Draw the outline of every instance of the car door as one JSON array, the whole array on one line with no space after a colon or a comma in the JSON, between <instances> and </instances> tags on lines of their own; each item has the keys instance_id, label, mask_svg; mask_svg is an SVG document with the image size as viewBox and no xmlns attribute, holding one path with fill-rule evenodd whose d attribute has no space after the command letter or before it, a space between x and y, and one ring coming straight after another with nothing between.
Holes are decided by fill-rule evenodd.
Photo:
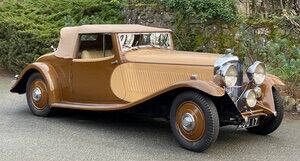
<instances>
[{"instance_id":1,"label":"car door","mask_svg":"<svg viewBox=\"0 0 300 161\"><path fill-rule=\"evenodd\" d=\"M113 34L106 34L99 33L95 34L80 34L80 43L77 56L73 59L72 66L72 74L71 78L72 82L72 88L73 102L84 103L110 103L115 102L119 100L113 93L111 89L110 82L110 78L114 70L118 65L119 59L117 47L114 45L116 40L113 36Z\"/></svg>"}]
</instances>

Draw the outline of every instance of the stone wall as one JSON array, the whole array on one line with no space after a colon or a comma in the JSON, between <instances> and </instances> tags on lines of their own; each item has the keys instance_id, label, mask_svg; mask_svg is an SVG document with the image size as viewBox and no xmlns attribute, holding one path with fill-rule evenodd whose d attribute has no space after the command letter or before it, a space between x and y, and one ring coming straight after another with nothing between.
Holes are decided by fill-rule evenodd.
<instances>
[{"instance_id":1,"label":"stone wall","mask_svg":"<svg viewBox=\"0 0 300 161\"><path fill-rule=\"evenodd\" d=\"M172 26L173 15L171 13L167 12L165 8L161 5L160 4L159 0L156 0L159 2L150 4L145 4L137 3L136 0L132 0L129 2L129 6L126 7L123 11L123 12L125 16L125 23L130 24L139 24L149 26L158 27L162 27L171 28Z\"/></svg>"},{"instance_id":2,"label":"stone wall","mask_svg":"<svg viewBox=\"0 0 300 161\"><path fill-rule=\"evenodd\" d=\"M166 10L164 6L162 5L160 0L152 0L153 3L143 3L139 2L142 0L129 0L129 6L125 7L123 11L123 12L125 16L125 23L130 24L140 24L148 26L159 27L163 27L172 28L172 23L174 20L174 15ZM240 13L246 16L250 15L250 8L248 0L241 0L237 2L237 7ZM193 20L192 24L196 25L198 24L197 20Z\"/></svg>"}]
</instances>

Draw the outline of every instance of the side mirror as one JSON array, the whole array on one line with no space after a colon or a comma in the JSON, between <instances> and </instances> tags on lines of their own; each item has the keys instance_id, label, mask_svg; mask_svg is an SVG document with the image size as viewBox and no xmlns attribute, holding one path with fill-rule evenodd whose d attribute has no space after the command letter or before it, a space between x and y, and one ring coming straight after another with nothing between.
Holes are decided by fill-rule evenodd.
<instances>
[{"instance_id":1,"label":"side mirror","mask_svg":"<svg viewBox=\"0 0 300 161\"><path fill-rule=\"evenodd\" d=\"M58 49L56 48L52 45L51 48L53 51L54 52Z\"/></svg>"}]
</instances>

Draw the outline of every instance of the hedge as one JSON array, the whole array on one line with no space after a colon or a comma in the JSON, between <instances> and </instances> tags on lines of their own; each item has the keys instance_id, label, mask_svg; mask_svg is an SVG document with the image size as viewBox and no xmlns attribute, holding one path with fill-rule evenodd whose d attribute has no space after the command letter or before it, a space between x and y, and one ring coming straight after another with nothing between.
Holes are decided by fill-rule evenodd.
<instances>
[{"instance_id":1,"label":"hedge","mask_svg":"<svg viewBox=\"0 0 300 161\"><path fill-rule=\"evenodd\" d=\"M0 67L16 73L20 71L23 67L41 55L51 51L51 45L57 46L60 28L67 26L73 26L83 24L123 23L123 17L121 13L123 5L117 0L112 1L108 0L24 0L20 1L14 0L5 0L0 7Z\"/></svg>"}]
</instances>

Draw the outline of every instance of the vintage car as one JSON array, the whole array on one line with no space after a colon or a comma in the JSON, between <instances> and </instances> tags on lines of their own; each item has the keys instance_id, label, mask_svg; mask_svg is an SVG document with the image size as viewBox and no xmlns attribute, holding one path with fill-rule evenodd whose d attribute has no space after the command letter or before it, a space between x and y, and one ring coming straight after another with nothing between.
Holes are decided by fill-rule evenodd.
<instances>
[{"instance_id":1,"label":"vintage car","mask_svg":"<svg viewBox=\"0 0 300 161\"><path fill-rule=\"evenodd\" d=\"M46 54L40 57L33 63L27 66L17 78L10 92L22 94L26 93L29 108L34 115L41 116L47 116L52 113L54 108L64 108L97 111L109 111L118 110L149 114L154 117L165 117L170 123L171 129L176 139L183 148L199 152L207 149L217 138L220 126L233 125L246 129L252 133L263 135L271 133L279 127L283 118L283 105L275 85L284 85L277 77L267 74L263 62L255 61L244 73L242 62L233 53L219 54L176 51L172 40L172 31L168 29L150 27L139 25L84 25L76 27L66 27L61 30L58 48L52 53Z\"/></svg>"}]
</instances>

